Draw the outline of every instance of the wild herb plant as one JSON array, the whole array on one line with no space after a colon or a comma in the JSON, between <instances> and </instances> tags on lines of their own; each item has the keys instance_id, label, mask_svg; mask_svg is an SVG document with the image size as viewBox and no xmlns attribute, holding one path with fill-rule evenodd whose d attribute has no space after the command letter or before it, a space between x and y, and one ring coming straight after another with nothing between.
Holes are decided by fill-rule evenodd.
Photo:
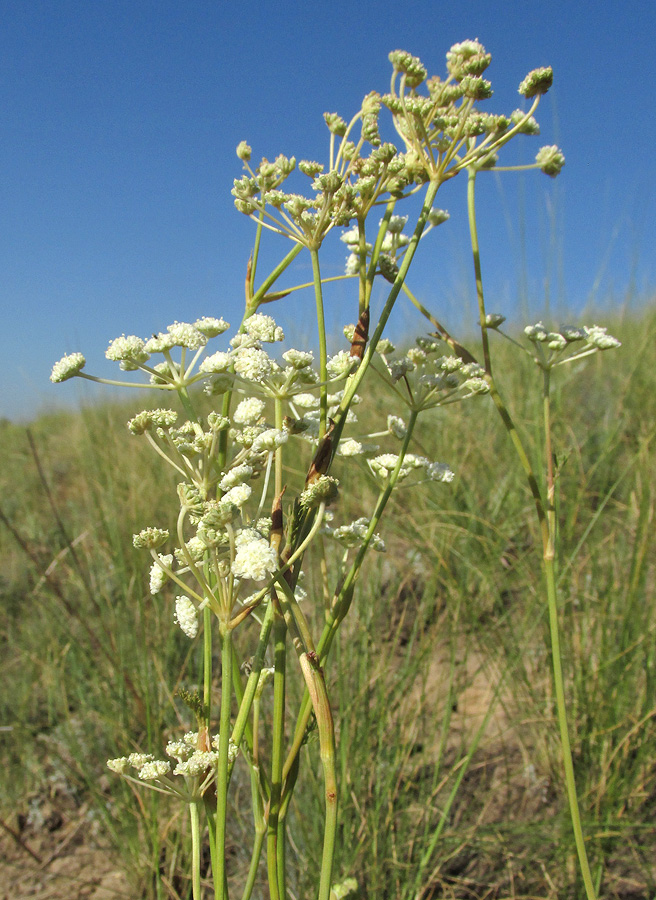
<instances>
[{"instance_id":1,"label":"wild herb plant","mask_svg":"<svg viewBox=\"0 0 656 900\"><path fill-rule=\"evenodd\" d=\"M255 242L247 265L245 312L231 339L216 350L208 344L230 329L222 318L206 317L191 323L175 323L147 340L131 335L113 339L105 354L125 371L144 373L147 382L99 379L87 374L82 353L67 355L53 367L53 382L77 377L175 394L180 408L146 408L127 423L131 434L142 436L177 474L179 511L174 534L153 524L134 535L134 545L151 554L150 590L156 595L167 582L176 586L175 619L190 640L202 642L203 670L198 689L181 693L196 725L164 748L168 759L137 751L107 764L128 781L177 798L188 807L192 838L191 882L194 900L202 897L201 844L207 829L215 897L228 898L226 855L228 795L235 766L246 765L250 777L254 828L250 868L240 896L250 898L264 851L272 900L286 898L287 819L307 736L317 727L324 784L325 817L318 900L345 896L353 883L333 884L333 861L338 817L334 727L325 675L336 635L351 606L367 552L385 550L378 530L390 497L400 483L451 481L450 466L410 452L417 420L429 410L491 392L527 472L543 532L554 667L567 785L586 891L593 896L578 817L560 671L554 567L556 554L555 481L550 449L549 378L554 365L618 344L599 327L550 331L539 324L528 333L544 375L546 483L540 487L493 379L487 333L502 322L484 311L473 192L477 173L495 168L501 148L517 135L540 133L533 114L552 81L551 68L536 69L520 84L519 93L533 102L507 116L482 112L479 105L493 94L482 74L492 59L478 41L464 41L447 52L447 77L430 77L419 59L399 50L389 54L393 69L389 94L369 93L349 123L334 112L324 116L330 135L326 164L281 156L251 166L251 148L243 141L236 150L246 172L234 184L235 207L256 223ZM449 215L433 205L441 185L466 170L485 362L481 366L413 296L406 281L420 242ZM342 238L350 250L345 276L358 283L354 322L343 329L351 348L328 355L320 254L326 239L334 228L347 229ZM284 339L283 329L261 309L302 288L314 290L320 358L303 348L274 353ZM420 335L411 349L399 353L383 332L402 290L429 317L437 334ZM363 460L375 501L352 522L339 522L339 466ZM390 415L384 432L369 433L365 379L383 379L407 410L405 418ZM291 249L265 278L259 274L260 244L268 231L291 241ZM303 250L310 254L313 282L280 288L279 280ZM532 167L557 176L565 161L557 147L542 147ZM297 709L289 709L288 672L295 656L306 690ZM323 596L306 595L303 576L311 556L319 559ZM382 140L378 123L383 109L389 112L404 149ZM379 319L370 321L373 284L390 284ZM399 211L413 194L421 197L421 209L412 226ZM290 191L286 188L295 169L310 180L309 190ZM249 630L245 658L237 657L236 629ZM212 648L218 637L221 650L220 685L213 670ZM326 541L342 546L338 564L330 569ZM299 485L292 472L306 472Z\"/></svg>"}]
</instances>

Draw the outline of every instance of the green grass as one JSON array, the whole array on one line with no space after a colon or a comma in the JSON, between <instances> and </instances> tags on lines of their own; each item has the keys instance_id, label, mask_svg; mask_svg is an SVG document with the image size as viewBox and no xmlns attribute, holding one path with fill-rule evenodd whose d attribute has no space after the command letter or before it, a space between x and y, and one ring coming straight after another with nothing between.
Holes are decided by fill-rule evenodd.
<instances>
[{"instance_id":1,"label":"green grass","mask_svg":"<svg viewBox=\"0 0 656 900\"><path fill-rule=\"evenodd\" d=\"M582 896L561 771L537 528L532 502L504 431L488 397L423 418L417 450L451 464L458 474L454 484L399 491L384 521L389 553L371 561L326 674L337 722L340 814L336 879L354 875L366 900ZM138 802L123 782L105 777L105 759L138 747L158 753L164 739L190 725L188 712L172 692L196 680L201 657L173 624L171 592L150 598L143 557L132 549L131 534L148 524L168 525L175 515L173 475L123 425L139 403L41 417L26 429L5 422L0 428L4 460L0 478L0 550L4 564L0 578L0 714L3 772L0 789L1 815L10 825L28 793L61 776L90 802L121 865L131 872L138 897L186 897L185 858L189 850L185 824L166 803ZM575 767L591 864L604 898L635 898L655 895L656 681L654 516L656 389L656 318L650 313L608 325L625 346L579 364L580 372L558 371L554 393L563 648ZM312 896L320 863L323 798L317 743L311 735L305 752L311 756L290 810L291 840L299 853L288 880L296 898ZM529 443L538 448L539 372L499 342L496 367L500 388ZM237 881L248 862L248 777L236 766L229 875ZM343 504L353 505L353 493L347 480L342 487ZM380 395L381 417L388 400Z\"/></svg>"}]
</instances>

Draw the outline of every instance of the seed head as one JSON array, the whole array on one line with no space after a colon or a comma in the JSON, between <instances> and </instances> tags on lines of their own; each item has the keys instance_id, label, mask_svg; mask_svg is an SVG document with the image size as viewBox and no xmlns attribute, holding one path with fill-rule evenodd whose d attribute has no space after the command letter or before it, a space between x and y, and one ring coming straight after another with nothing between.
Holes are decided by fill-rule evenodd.
<instances>
[{"instance_id":1,"label":"seed head","mask_svg":"<svg viewBox=\"0 0 656 900\"><path fill-rule=\"evenodd\" d=\"M563 154L556 145L541 147L536 156L536 162L544 173L552 177L556 177L562 169L565 163L565 158Z\"/></svg>"},{"instance_id":2,"label":"seed head","mask_svg":"<svg viewBox=\"0 0 656 900\"><path fill-rule=\"evenodd\" d=\"M537 95L541 95L547 92L552 85L553 81L553 71L551 67L542 67L531 71L520 84L518 92L529 99Z\"/></svg>"}]
</instances>

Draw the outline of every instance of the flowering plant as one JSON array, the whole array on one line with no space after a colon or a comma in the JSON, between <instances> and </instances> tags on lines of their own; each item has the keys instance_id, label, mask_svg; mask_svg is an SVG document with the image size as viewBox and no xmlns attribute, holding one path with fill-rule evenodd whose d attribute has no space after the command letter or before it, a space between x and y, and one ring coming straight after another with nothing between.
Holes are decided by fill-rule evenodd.
<instances>
[{"instance_id":1,"label":"flowering plant","mask_svg":"<svg viewBox=\"0 0 656 900\"><path fill-rule=\"evenodd\" d=\"M391 495L400 483L448 483L454 478L450 465L410 452L417 418L437 407L491 393L507 423L509 419L493 380L486 332L500 328L504 317L484 312L472 190L477 173L495 168L501 148L517 135L540 133L533 114L552 81L551 69L536 69L518 88L531 105L506 116L482 112L479 104L491 95L490 83L481 76L491 59L479 41L464 41L448 51L446 78L430 77L420 60L401 50L389 54L393 69L389 94L369 93L349 123L333 112L324 115L330 138L326 163L284 157L251 165L252 149L243 141L236 150L246 172L234 182L235 207L256 223L255 243L247 267L245 315L228 341L229 326L222 318L204 317L190 323L175 322L146 341L132 334L112 340L105 354L125 372L142 372L140 387L177 396L180 412L167 406L142 410L127 423L131 434L143 437L176 473L179 509L174 533L153 525L134 535L134 546L150 554L150 592L157 595L169 583L175 591L175 620L189 640L202 642L203 674L197 692L184 696L197 726L166 747L167 760L139 752L108 761L110 769L132 782L175 796L188 805L193 845L191 878L195 900L201 897L201 844L204 827L208 829L215 897L228 897L225 857L229 789L235 765L245 765L251 780L255 825L250 870L241 897L250 898L265 843L270 897L286 898L285 863L287 816L306 736L316 720L324 778L325 820L318 898L343 897L351 881L333 885L333 862L337 824L335 733L325 675L334 639L350 607L367 552L386 549L378 530ZM419 244L449 216L433 204L441 184L466 171L485 360L481 364L413 297L406 279ZM356 323L344 327L348 347L330 356L327 349L320 250L334 228L346 229L341 236L349 251L345 276L357 284ZM545 374L554 366L615 345L602 329L563 328L553 333L539 323L525 332ZM313 289L316 304L319 354L296 348L275 352L284 341L283 327L260 310L302 287ZM400 354L383 333L402 290L428 319L435 334L421 334L411 348ZM372 508L339 525L339 468L357 462L374 489ZM385 430L366 433L360 424L370 421L362 385L369 378L381 378L406 409L406 416L389 415ZM324 540L335 540L343 552L336 572L325 571L322 597L307 596L303 584L309 549L326 559ZM265 230L287 238L293 246L266 278L258 279L259 246ZM284 724L290 712L286 682L290 651L294 653L306 687L288 743ZM54 365L51 378L57 383L75 377L134 386L132 381L99 379L87 373L84 355L73 352ZM310 253L313 283L280 290L276 284L302 250ZM557 147L542 147L532 167L555 177L565 162ZM252 628L256 647L245 669L235 653L235 629ZM272 682L270 749L262 748L261 700L267 682ZM381 140L379 117L387 109L404 148ZM370 320L373 284L388 282L387 297L377 321ZM413 226L396 210L414 194L422 194L422 206ZM220 691L215 697L212 646L218 637L221 648ZM311 181L305 193L286 189L295 169ZM309 609L321 609L322 628L317 635ZM546 520L544 499L536 488L537 513ZM288 473L303 466L304 478L296 485Z\"/></svg>"}]
</instances>

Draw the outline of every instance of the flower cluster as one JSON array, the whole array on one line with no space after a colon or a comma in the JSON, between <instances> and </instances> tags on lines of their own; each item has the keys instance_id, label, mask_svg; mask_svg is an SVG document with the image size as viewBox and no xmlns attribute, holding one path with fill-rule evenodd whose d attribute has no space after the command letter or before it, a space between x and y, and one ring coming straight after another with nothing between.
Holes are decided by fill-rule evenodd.
<instances>
[{"instance_id":1,"label":"flower cluster","mask_svg":"<svg viewBox=\"0 0 656 900\"><path fill-rule=\"evenodd\" d=\"M107 767L112 771L123 776L132 781L140 781L157 790L181 797L189 802L200 798L215 778L219 746L219 735L215 735L210 742L208 734L196 732L188 732L180 740L168 742L165 753L174 761L157 759L151 754L135 752L127 756L107 760ZM235 761L239 749L230 741L228 753L229 761ZM175 777L183 778L183 784L176 783ZM135 770L135 776L130 774L130 770Z\"/></svg>"},{"instance_id":2,"label":"flower cluster","mask_svg":"<svg viewBox=\"0 0 656 900\"><path fill-rule=\"evenodd\" d=\"M483 367L476 363L463 361L459 356L441 354L444 345L434 337L418 337L414 346L401 355L397 355L394 346L386 339L379 343L377 350L385 365L381 375L410 409L424 410L469 398L490 391Z\"/></svg>"},{"instance_id":3,"label":"flower cluster","mask_svg":"<svg viewBox=\"0 0 656 900\"><path fill-rule=\"evenodd\" d=\"M551 331L544 326L542 322L525 327L524 332L527 338L535 347L534 359L541 368L547 369L588 356L598 351L620 348L621 344L619 340L608 333L606 328L601 326L584 326L560 325L558 331Z\"/></svg>"},{"instance_id":4,"label":"flower cluster","mask_svg":"<svg viewBox=\"0 0 656 900\"><path fill-rule=\"evenodd\" d=\"M405 172L409 182L444 181L466 167L489 168L495 166L499 149L517 133L532 134L540 133L533 115L541 96L550 88L553 78L552 70L546 68L534 70L522 82L518 90L524 97L535 98L529 111L514 110L509 116L481 112L476 104L492 96L491 83L482 77L492 58L477 40L467 40L452 46L446 55L448 75L444 80L438 76L427 77L427 71L419 59L404 51L394 51L389 55L394 71L390 93L381 98L382 103L392 112L396 129L406 146ZM564 164L564 157L557 147L545 147L537 154L535 166L552 176L557 175ZM417 90L423 84L427 91L422 94Z\"/></svg>"}]
</instances>

